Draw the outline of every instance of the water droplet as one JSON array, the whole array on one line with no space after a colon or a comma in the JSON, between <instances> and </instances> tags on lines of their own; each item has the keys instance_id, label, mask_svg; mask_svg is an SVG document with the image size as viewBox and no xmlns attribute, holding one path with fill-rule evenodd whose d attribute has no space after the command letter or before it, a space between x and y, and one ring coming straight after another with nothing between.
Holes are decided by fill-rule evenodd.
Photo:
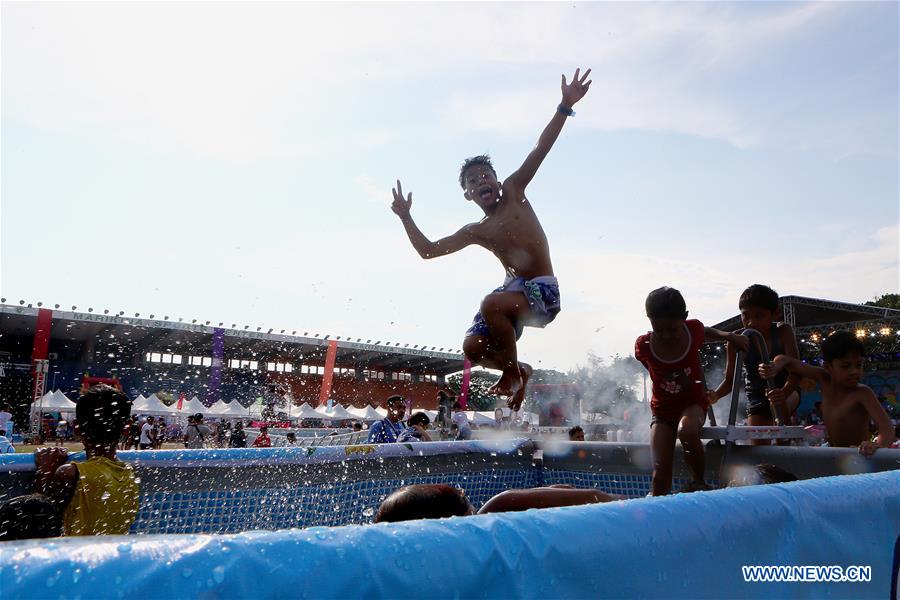
<instances>
[{"instance_id":1,"label":"water droplet","mask_svg":"<svg viewBox=\"0 0 900 600\"><path fill-rule=\"evenodd\" d=\"M192 569L188 568L184 568L182 571L182 576L186 578L189 578L192 574Z\"/></svg>"},{"instance_id":2,"label":"water droplet","mask_svg":"<svg viewBox=\"0 0 900 600\"><path fill-rule=\"evenodd\" d=\"M212 575L215 582L220 584L224 582L225 574L225 570L223 566L220 565L215 567L212 571Z\"/></svg>"}]
</instances>

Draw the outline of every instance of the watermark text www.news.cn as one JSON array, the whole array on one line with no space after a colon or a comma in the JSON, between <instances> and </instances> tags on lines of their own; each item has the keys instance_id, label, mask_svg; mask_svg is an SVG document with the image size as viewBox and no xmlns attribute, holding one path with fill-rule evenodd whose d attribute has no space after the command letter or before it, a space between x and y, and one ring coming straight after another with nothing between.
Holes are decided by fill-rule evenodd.
<instances>
[{"instance_id":1,"label":"watermark text www.news.cn","mask_svg":"<svg viewBox=\"0 0 900 600\"><path fill-rule=\"evenodd\" d=\"M871 566L867 566L809 565L796 566L774 565L762 566L752 565L742 567L744 582L871 582Z\"/></svg>"}]
</instances>

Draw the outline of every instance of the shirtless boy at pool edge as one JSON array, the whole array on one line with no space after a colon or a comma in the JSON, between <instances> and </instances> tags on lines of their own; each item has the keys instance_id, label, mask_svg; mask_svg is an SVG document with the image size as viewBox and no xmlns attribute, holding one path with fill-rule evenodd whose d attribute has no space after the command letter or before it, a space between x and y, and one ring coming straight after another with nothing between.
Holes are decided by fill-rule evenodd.
<instances>
[{"instance_id":1,"label":"shirtless boy at pool edge","mask_svg":"<svg viewBox=\"0 0 900 600\"><path fill-rule=\"evenodd\" d=\"M590 68L582 76L578 68L570 84L563 74L561 86L562 101L534 147L519 169L510 175L501 185L488 156L479 156L467 159L462 166L459 181L466 199L476 203L486 215L480 222L467 224L454 234L433 242L424 236L411 218L412 193L405 198L399 179L393 193L392 210L398 215L415 250L425 259L451 254L471 245L479 245L492 252L500 261L506 271L504 284L484 298L463 343L463 351L470 361L481 366L502 371L501 379L490 389L493 394L509 397L508 406L517 411L523 402L526 384L533 371L530 365L518 361L516 343L525 326L543 327L553 320L560 309L559 287L552 266L546 236L537 217L525 195L525 190L558 137L567 118L575 113L571 108L588 92Z\"/></svg>"}]
</instances>

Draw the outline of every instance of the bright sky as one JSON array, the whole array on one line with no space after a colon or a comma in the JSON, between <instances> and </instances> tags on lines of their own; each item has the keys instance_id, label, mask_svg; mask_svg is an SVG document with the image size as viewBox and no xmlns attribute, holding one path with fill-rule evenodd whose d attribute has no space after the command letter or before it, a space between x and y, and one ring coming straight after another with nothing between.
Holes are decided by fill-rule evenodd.
<instances>
[{"instance_id":1,"label":"bright sky","mask_svg":"<svg viewBox=\"0 0 900 600\"><path fill-rule=\"evenodd\" d=\"M564 310L546 330L526 330L520 355L538 367L567 369L585 361L586 354L630 354L634 339L648 328L642 305L648 291L664 284L682 289L692 315L710 324L736 314L738 295L749 283L766 282L780 292L858 302L898 288L898 103L898 3L755 3L249 4L211 3L4 3L2 7L2 296L34 302L249 325L457 349L482 296L501 283L503 272L493 256L478 247L433 262L419 259L389 207L391 186L398 177L413 194L413 217L432 240L482 216L456 185L458 166L466 156L491 152L501 178L519 166L559 102L559 74L590 66L594 83L527 192L548 234Z\"/></svg>"}]
</instances>

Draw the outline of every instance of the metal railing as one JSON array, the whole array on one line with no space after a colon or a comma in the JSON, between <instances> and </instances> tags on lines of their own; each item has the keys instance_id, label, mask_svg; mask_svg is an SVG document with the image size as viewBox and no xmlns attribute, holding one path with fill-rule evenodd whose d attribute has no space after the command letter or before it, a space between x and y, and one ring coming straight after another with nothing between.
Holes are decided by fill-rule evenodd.
<instances>
[{"instance_id":1,"label":"metal railing","mask_svg":"<svg viewBox=\"0 0 900 600\"><path fill-rule=\"evenodd\" d=\"M724 440L728 446L739 440L766 439L805 439L806 435L803 427L786 425L785 405L780 402L771 402L775 422L775 426L740 426L736 424L740 391L738 383L743 371L744 361L743 352L737 350L735 362L728 421L727 426L718 426L711 406L709 410L710 426L701 428L701 439ZM755 329L747 328L742 333L755 347L759 356L768 361L769 354L766 342L762 334ZM776 387L773 379L769 378L766 382L768 390Z\"/></svg>"}]
</instances>

